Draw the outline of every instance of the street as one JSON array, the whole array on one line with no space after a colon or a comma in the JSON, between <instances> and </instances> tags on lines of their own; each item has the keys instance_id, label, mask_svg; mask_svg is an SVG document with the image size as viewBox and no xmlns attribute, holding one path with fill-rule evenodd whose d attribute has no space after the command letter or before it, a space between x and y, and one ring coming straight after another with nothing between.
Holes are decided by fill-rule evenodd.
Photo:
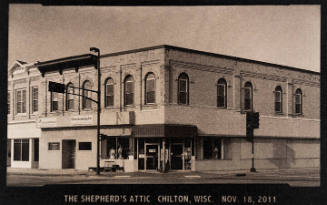
<instances>
[{"instance_id":1,"label":"street","mask_svg":"<svg viewBox=\"0 0 327 205\"><path fill-rule=\"evenodd\" d=\"M7 178L7 186L42 186L48 184L205 184L209 183L214 184L246 184L257 183L278 184L285 183L291 186L308 187L316 187L320 186L320 181L319 170L308 170L296 171L292 170L290 171L269 171L250 173L252 172L218 174L216 173L194 172L145 173L143 172L125 173L121 172L117 173L104 173L97 177L93 171L85 174L73 175L46 175L26 174L8 173Z\"/></svg>"}]
</instances>

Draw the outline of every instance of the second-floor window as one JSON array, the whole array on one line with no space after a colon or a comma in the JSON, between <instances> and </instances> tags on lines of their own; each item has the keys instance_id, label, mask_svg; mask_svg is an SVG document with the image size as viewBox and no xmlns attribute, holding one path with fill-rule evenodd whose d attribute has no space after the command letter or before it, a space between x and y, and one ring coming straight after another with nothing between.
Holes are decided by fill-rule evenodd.
<instances>
[{"instance_id":1,"label":"second-floor window","mask_svg":"<svg viewBox=\"0 0 327 205\"><path fill-rule=\"evenodd\" d=\"M252 84L250 82L246 82L244 86L244 109L245 111L249 111L252 110L253 102L253 91Z\"/></svg>"},{"instance_id":2,"label":"second-floor window","mask_svg":"<svg viewBox=\"0 0 327 205\"><path fill-rule=\"evenodd\" d=\"M7 97L9 99L7 99L8 113L6 114L10 114L10 101L11 103L10 97L10 93L9 91Z\"/></svg>"},{"instance_id":3,"label":"second-floor window","mask_svg":"<svg viewBox=\"0 0 327 205\"><path fill-rule=\"evenodd\" d=\"M105 107L109 107L114 105L114 83L112 78L108 78L106 81L105 86Z\"/></svg>"},{"instance_id":4,"label":"second-floor window","mask_svg":"<svg viewBox=\"0 0 327 205\"><path fill-rule=\"evenodd\" d=\"M278 85L275 89L275 93L274 91L275 97L275 112L277 113L281 113L282 111L282 88L279 86Z\"/></svg>"},{"instance_id":5,"label":"second-floor window","mask_svg":"<svg viewBox=\"0 0 327 205\"><path fill-rule=\"evenodd\" d=\"M16 91L16 105L17 113L26 113L26 91L25 89L21 89Z\"/></svg>"},{"instance_id":6,"label":"second-floor window","mask_svg":"<svg viewBox=\"0 0 327 205\"><path fill-rule=\"evenodd\" d=\"M129 75L129 76L126 77L124 83L124 105L133 105L134 103L134 82L133 77Z\"/></svg>"},{"instance_id":7,"label":"second-floor window","mask_svg":"<svg viewBox=\"0 0 327 205\"><path fill-rule=\"evenodd\" d=\"M58 93L54 92L49 93L51 94L51 106L50 110L51 112L58 111Z\"/></svg>"},{"instance_id":8,"label":"second-floor window","mask_svg":"<svg viewBox=\"0 0 327 205\"><path fill-rule=\"evenodd\" d=\"M301 89L297 89L295 93L295 114L302 114L302 93Z\"/></svg>"},{"instance_id":9,"label":"second-floor window","mask_svg":"<svg viewBox=\"0 0 327 205\"><path fill-rule=\"evenodd\" d=\"M92 101L90 100L91 96L91 91L88 91L92 89L91 84L91 82L87 80L83 84L83 90L82 107L84 109L90 109L91 107L91 103ZM84 90L85 89L87 90Z\"/></svg>"},{"instance_id":10,"label":"second-floor window","mask_svg":"<svg viewBox=\"0 0 327 205\"><path fill-rule=\"evenodd\" d=\"M32 112L37 112L38 110L38 87L32 87Z\"/></svg>"},{"instance_id":11,"label":"second-floor window","mask_svg":"<svg viewBox=\"0 0 327 205\"><path fill-rule=\"evenodd\" d=\"M178 82L178 104L189 104L189 79L187 74L186 73L182 73L179 75Z\"/></svg>"},{"instance_id":12,"label":"second-floor window","mask_svg":"<svg viewBox=\"0 0 327 205\"><path fill-rule=\"evenodd\" d=\"M222 78L218 80L217 89L217 107L224 108L228 107L227 106L227 83L225 79Z\"/></svg>"},{"instance_id":13,"label":"second-floor window","mask_svg":"<svg viewBox=\"0 0 327 205\"><path fill-rule=\"evenodd\" d=\"M155 103L155 75L152 73L148 73L146 77L145 84L145 104L151 104Z\"/></svg>"},{"instance_id":14,"label":"second-floor window","mask_svg":"<svg viewBox=\"0 0 327 205\"><path fill-rule=\"evenodd\" d=\"M66 100L66 109L67 111L75 109L74 108L74 87L72 83L70 83L67 85Z\"/></svg>"}]
</instances>

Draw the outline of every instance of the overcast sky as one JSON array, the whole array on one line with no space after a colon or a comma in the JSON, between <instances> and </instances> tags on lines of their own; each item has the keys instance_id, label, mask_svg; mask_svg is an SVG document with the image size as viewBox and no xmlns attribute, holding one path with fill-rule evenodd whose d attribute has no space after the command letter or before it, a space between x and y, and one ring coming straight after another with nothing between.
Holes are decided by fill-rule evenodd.
<instances>
[{"instance_id":1,"label":"overcast sky","mask_svg":"<svg viewBox=\"0 0 327 205\"><path fill-rule=\"evenodd\" d=\"M26 5L11 4L9 11L9 67L13 64L16 59L28 62L41 61L87 53L92 45L100 48L102 54L164 44L172 45L210 52L246 58L316 71L320 71L320 6L215 6L167 7L100 7L70 6L64 7L33 5Z\"/></svg>"}]
</instances>

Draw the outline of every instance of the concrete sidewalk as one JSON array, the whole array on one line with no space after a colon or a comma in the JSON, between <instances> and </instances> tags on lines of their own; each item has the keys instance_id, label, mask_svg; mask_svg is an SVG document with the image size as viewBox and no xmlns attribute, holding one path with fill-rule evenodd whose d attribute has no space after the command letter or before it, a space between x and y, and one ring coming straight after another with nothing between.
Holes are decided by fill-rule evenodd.
<instances>
[{"instance_id":1,"label":"concrete sidewalk","mask_svg":"<svg viewBox=\"0 0 327 205\"><path fill-rule=\"evenodd\" d=\"M312 174L320 174L320 168L302 168L300 169L269 169L257 170L257 172L250 172L250 170L239 170L207 171L169 171L168 173L154 172L132 172L128 173L120 171L114 172L101 172L101 176L122 176L127 175L132 177L135 176L159 176L157 177L164 176L168 177L171 175L203 175L210 174L208 175L228 176L226 175L234 176L240 174L240 175L244 174L248 176L272 174L282 175L299 174L311 175ZM81 170L69 169L43 169L21 168L15 168L7 167L7 175L18 175L41 176L79 176L83 175L88 176L96 176L96 172L94 171Z\"/></svg>"}]
</instances>

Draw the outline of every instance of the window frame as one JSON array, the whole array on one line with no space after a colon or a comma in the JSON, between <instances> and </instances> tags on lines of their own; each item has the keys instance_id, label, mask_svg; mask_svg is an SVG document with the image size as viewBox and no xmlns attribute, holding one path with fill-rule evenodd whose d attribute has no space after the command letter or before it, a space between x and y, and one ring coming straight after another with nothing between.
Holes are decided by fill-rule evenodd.
<instances>
[{"instance_id":1,"label":"window frame","mask_svg":"<svg viewBox=\"0 0 327 205\"><path fill-rule=\"evenodd\" d=\"M92 142L86 141L82 141L78 143L78 150L81 151L92 151Z\"/></svg>"},{"instance_id":2,"label":"window frame","mask_svg":"<svg viewBox=\"0 0 327 205\"><path fill-rule=\"evenodd\" d=\"M283 92L281 86L276 86L275 90L274 91L274 109L275 113L279 113L279 114L283 113ZM278 108L277 103L279 103L279 110L276 108ZM278 100L277 95L279 92L279 98Z\"/></svg>"},{"instance_id":3,"label":"window frame","mask_svg":"<svg viewBox=\"0 0 327 205\"><path fill-rule=\"evenodd\" d=\"M31 96L31 107L32 113L34 113L38 112L39 108L38 109L39 95L39 90L38 86L32 86L31 91L32 89Z\"/></svg>"},{"instance_id":4,"label":"window frame","mask_svg":"<svg viewBox=\"0 0 327 205\"><path fill-rule=\"evenodd\" d=\"M124 106L133 106L134 104L134 97L135 87L135 83L134 79L132 75L127 75L124 80ZM131 83L132 84L132 88L131 92L127 93L127 83ZM126 101L130 98L131 99L131 103ZM132 96L133 97L129 97L128 95Z\"/></svg>"},{"instance_id":5,"label":"window frame","mask_svg":"<svg viewBox=\"0 0 327 205\"><path fill-rule=\"evenodd\" d=\"M181 105L189 105L189 76L184 72L180 74L178 78L178 86L177 90L178 88L177 96L178 104ZM186 82L185 85L185 91L182 91L181 88L181 81L185 81ZM181 102L181 98L182 94L185 95L185 102Z\"/></svg>"},{"instance_id":6,"label":"window frame","mask_svg":"<svg viewBox=\"0 0 327 205\"><path fill-rule=\"evenodd\" d=\"M92 91L87 91L92 89L92 86L91 81L87 80L86 79L83 83L82 90L82 109L85 110L91 110L92 108L92 102L89 98L93 97L92 96ZM89 87L85 87L88 85L89 83ZM88 89L88 90L84 90L87 89Z\"/></svg>"},{"instance_id":7,"label":"window frame","mask_svg":"<svg viewBox=\"0 0 327 205\"><path fill-rule=\"evenodd\" d=\"M15 97L16 101L15 103L16 107L16 114L26 114L27 110L26 109L26 88L22 88L20 89L16 89L15 93L16 93ZM18 95L20 92L20 97L18 97Z\"/></svg>"},{"instance_id":8,"label":"window frame","mask_svg":"<svg viewBox=\"0 0 327 205\"><path fill-rule=\"evenodd\" d=\"M227 82L224 78L220 78L217 83L217 107L220 108L227 108ZM219 97L222 97L219 94L219 87L220 87L223 86L223 106L220 106L219 101Z\"/></svg>"},{"instance_id":9,"label":"window frame","mask_svg":"<svg viewBox=\"0 0 327 205\"><path fill-rule=\"evenodd\" d=\"M56 92L50 92L50 112L58 112L59 110L59 104L58 93ZM55 102L57 103L56 105L56 109L54 109L55 107Z\"/></svg>"},{"instance_id":10,"label":"window frame","mask_svg":"<svg viewBox=\"0 0 327 205\"><path fill-rule=\"evenodd\" d=\"M28 139L14 139L13 144L14 142L13 159L15 161L21 161L28 162L30 159L29 153L30 149L30 140ZM17 147L20 150L16 150ZM18 154L19 154L19 156L15 155ZM25 146L25 147L23 146L24 144ZM27 147L26 145L27 143Z\"/></svg>"},{"instance_id":11,"label":"window frame","mask_svg":"<svg viewBox=\"0 0 327 205\"><path fill-rule=\"evenodd\" d=\"M105 90L104 95L104 101L105 101L104 103L105 107L113 107L114 105L114 83L113 78L109 77L108 77L105 82L104 89ZM112 86L112 91L111 95L108 95L109 86ZM109 100L108 98L109 98L112 97L112 102L110 105Z\"/></svg>"},{"instance_id":12,"label":"window frame","mask_svg":"<svg viewBox=\"0 0 327 205\"><path fill-rule=\"evenodd\" d=\"M295 103L295 110L294 108L295 115L302 115L303 113L303 93L301 89L299 87L297 90L296 88L295 95L295 100L294 105ZM297 106L299 106L299 112L297 112ZM297 99L299 99L300 103L297 103ZM300 98L297 98L298 97Z\"/></svg>"},{"instance_id":13,"label":"window frame","mask_svg":"<svg viewBox=\"0 0 327 205\"><path fill-rule=\"evenodd\" d=\"M68 111L73 111L75 108L75 101L73 93L74 94L75 94L74 85L72 82L69 82L66 87L66 99L65 101L66 105L65 110ZM71 93L70 91L72 90L72 94L69 93Z\"/></svg>"},{"instance_id":14,"label":"window frame","mask_svg":"<svg viewBox=\"0 0 327 205\"><path fill-rule=\"evenodd\" d=\"M48 142L48 151L53 151L60 150L60 142Z\"/></svg>"},{"instance_id":15,"label":"window frame","mask_svg":"<svg viewBox=\"0 0 327 205\"><path fill-rule=\"evenodd\" d=\"M253 86L251 82L249 81L248 81L244 84L243 91L243 100L242 98L243 104L243 111L248 112L253 110ZM246 103L247 105L246 100L247 100L246 95L246 90L249 90L249 100L248 98L249 102L249 107L250 108L246 109Z\"/></svg>"},{"instance_id":16,"label":"window frame","mask_svg":"<svg viewBox=\"0 0 327 205\"><path fill-rule=\"evenodd\" d=\"M144 99L144 103L147 105L156 104L156 77L154 73L152 72L150 72L146 74L145 81L145 86L144 90L145 89L144 93L145 93ZM147 93L150 93L153 92L153 102L149 102L148 99L149 94ZM153 90L148 91L147 89L151 86L149 86L149 81L153 81Z\"/></svg>"}]
</instances>

